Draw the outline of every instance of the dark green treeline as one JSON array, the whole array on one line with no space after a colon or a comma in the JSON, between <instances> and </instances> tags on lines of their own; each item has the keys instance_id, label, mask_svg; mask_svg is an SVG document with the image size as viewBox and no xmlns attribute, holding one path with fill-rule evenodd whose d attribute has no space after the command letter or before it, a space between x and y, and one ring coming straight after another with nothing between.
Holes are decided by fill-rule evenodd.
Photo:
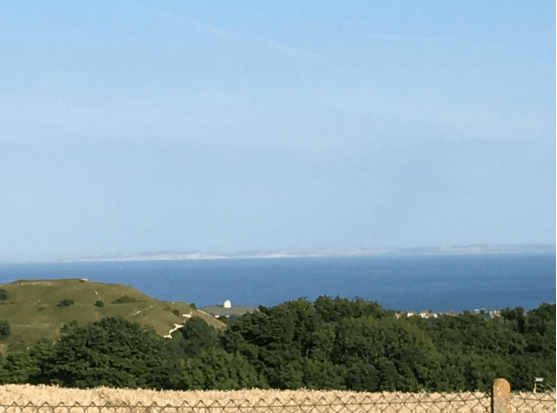
<instances>
[{"instance_id":1,"label":"dark green treeline","mask_svg":"<svg viewBox=\"0 0 557 413\"><path fill-rule=\"evenodd\" d=\"M61 339L53 345L41 342L24 353L11 354L1 363L0 383L49 383L73 387L92 387L101 385L132 388L195 389L279 388L346 389L364 391L488 391L495 376L507 378L515 390L531 390L534 377L543 377L547 386L555 386L556 305L544 303L527 313L520 307L502 310L500 317L490 318L466 312L452 316L444 315L437 318L395 317L395 312L383 309L380 304L359 299L320 297L313 302L301 298L272 307L260 307L259 311L230 320L225 330L218 332L199 318L193 318L169 340L159 336L150 328L118 318L107 318L82 327L70 325L63 329Z\"/></svg>"}]
</instances>

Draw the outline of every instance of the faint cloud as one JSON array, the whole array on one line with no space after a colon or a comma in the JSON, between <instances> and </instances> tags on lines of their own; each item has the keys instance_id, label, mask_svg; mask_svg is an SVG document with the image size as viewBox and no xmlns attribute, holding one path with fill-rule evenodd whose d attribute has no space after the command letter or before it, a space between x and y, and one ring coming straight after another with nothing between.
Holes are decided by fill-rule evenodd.
<instances>
[{"instance_id":1,"label":"faint cloud","mask_svg":"<svg viewBox=\"0 0 557 413\"><path fill-rule=\"evenodd\" d=\"M193 20L181 14L165 11L156 10L145 6L133 0L118 0L123 4L129 7L135 8L147 13L171 20L182 22L192 27L201 32L220 38L229 43L235 43L245 47L255 44L260 44L269 49L291 57L308 60L316 60L320 57L317 54L273 40L260 37L243 35L229 30L224 30L220 28L206 23Z\"/></svg>"},{"instance_id":2,"label":"faint cloud","mask_svg":"<svg viewBox=\"0 0 557 413\"><path fill-rule=\"evenodd\" d=\"M450 38L434 37L430 37L407 35L392 34L380 33L365 33L364 36L369 39L380 41L398 43L432 43L455 44L459 42L454 39Z\"/></svg>"},{"instance_id":3,"label":"faint cloud","mask_svg":"<svg viewBox=\"0 0 557 413\"><path fill-rule=\"evenodd\" d=\"M316 60L321 57L316 54L312 53L299 48L290 46L285 44L270 40L262 38L260 40L262 44L283 54L307 60Z\"/></svg>"},{"instance_id":4,"label":"faint cloud","mask_svg":"<svg viewBox=\"0 0 557 413\"><path fill-rule=\"evenodd\" d=\"M202 32L221 37L229 37L230 33L211 25L193 20L183 15L172 12L158 10L148 7L133 0L117 0L122 4L129 8L132 8L151 15L155 15L166 19L184 23L193 27Z\"/></svg>"},{"instance_id":5,"label":"faint cloud","mask_svg":"<svg viewBox=\"0 0 557 413\"><path fill-rule=\"evenodd\" d=\"M229 38L231 34L230 33L211 25L203 23L201 23L190 21L191 23L192 24L196 26L200 31L213 35L225 38Z\"/></svg>"}]
</instances>

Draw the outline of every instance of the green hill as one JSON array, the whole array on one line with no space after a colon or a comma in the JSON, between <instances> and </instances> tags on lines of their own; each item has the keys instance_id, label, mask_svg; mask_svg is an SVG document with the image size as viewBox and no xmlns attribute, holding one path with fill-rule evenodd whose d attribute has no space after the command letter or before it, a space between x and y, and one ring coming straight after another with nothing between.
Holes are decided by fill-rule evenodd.
<instances>
[{"instance_id":1,"label":"green hill","mask_svg":"<svg viewBox=\"0 0 557 413\"><path fill-rule=\"evenodd\" d=\"M184 302L178 301L160 301L130 286L119 284L93 282L83 279L43 279L41 280L20 280L5 284L0 284L0 289L7 291L7 297L0 301L0 320L7 320L11 327L11 335L0 343L0 351L5 355L12 352L23 351L42 339L53 342L59 338L61 326L75 321L79 327L106 317L120 316L130 321L150 325L162 336L167 335L175 324L183 325L189 319L183 314L202 317L211 325L221 329L225 326L222 322Z\"/></svg>"}]
</instances>

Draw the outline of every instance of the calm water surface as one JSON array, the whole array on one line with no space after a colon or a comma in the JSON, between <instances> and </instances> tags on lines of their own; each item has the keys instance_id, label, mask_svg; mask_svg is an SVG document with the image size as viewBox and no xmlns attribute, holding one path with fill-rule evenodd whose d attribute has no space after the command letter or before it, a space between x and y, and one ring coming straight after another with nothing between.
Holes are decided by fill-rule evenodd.
<instances>
[{"instance_id":1,"label":"calm water surface","mask_svg":"<svg viewBox=\"0 0 557 413\"><path fill-rule=\"evenodd\" d=\"M451 309L457 311L484 308L488 309L521 306L527 309L534 308L542 302L555 302L556 280L556 259L554 254L487 254L483 255L351 257L319 258L284 258L160 261L12 264L0 264L0 282L9 282L19 279L60 278L87 278L93 281L121 283L131 285L154 297L165 300L179 300L195 303L199 306L213 304L229 299L234 304L273 305L302 296L312 300L321 295L352 297L357 296L382 303L385 308L444 311Z\"/></svg>"}]
</instances>

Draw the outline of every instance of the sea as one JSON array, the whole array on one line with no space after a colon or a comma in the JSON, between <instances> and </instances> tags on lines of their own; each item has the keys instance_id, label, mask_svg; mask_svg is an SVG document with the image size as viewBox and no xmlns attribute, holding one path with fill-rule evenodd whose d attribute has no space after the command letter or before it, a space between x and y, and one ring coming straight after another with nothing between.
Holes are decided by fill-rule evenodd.
<instances>
[{"instance_id":1,"label":"sea","mask_svg":"<svg viewBox=\"0 0 557 413\"><path fill-rule=\"evenodd\" d=\"M547 253L507 254L403 255L369 256L208 259L133 261L107 261L5 264L0 264L0 284L22 279L85 278L93 281L128 284L159 300L194 302L197 306L214 305L229 299L233 305L271 306L301 297L311 300L323 295L351 298L357 297L378 302L386 309L413 311L430 310L438 312L522 307L527 310L537 307L541 302L554 303L556 298L556 255Z\"/></svg>"}]
</instances>

